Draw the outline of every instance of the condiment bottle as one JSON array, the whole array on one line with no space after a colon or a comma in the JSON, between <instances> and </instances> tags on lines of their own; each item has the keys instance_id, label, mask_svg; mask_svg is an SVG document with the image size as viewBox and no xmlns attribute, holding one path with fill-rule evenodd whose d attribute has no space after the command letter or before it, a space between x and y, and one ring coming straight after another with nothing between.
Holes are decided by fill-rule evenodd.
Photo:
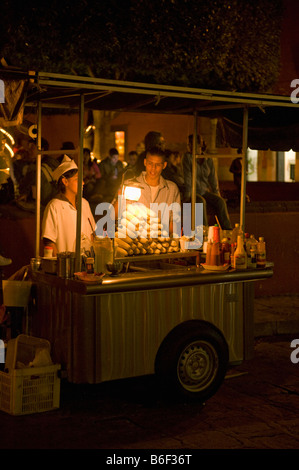
<instances>
[{"instance_id":1,"label":"condiment bottle","mask_svg":"<svg viewBox=\"0 0 299 470\"><path fill-rule=\"evenodd\" d=\"M259 237L259 240L257 244L257 267L260 268L264 268L266 265L266 245L264 239L264 237Z\"/></svg>"},{"instance_id":2,"label":"condiment bottle","mask_svg":"<svg viewBox=\"0 0 299 470\"><path fill-rule=\"evenodd\" d=\"M230 264L231 259L230 261L231 248L229 242L227 238L223 238L225 239L222 239L221 250L221 260L222 264Z\"/></svg>"},{"instance_id":3,"label":"condiment bottle","mask_svg":"<svg viewBox=\"0 0 299 470\"><path fill-rule=\"evenodd\" d=\"M220 264L220 250L219 243L215 242L212 244L211 253L211 260L210 264L214 266L219 266Z\"/></svg>"},{"instance_id":4,"label":"condiment bottle","mask_svg":"<svg viewBox=\"0 0 299 470\"><path fill-rule=\"evenodd\" d=\"M250 249L250 256L248 258L248 264L247 262L248 267L252 268L256 268L257 266L256 254L257 255L256 249L256 245L253 244Z\"/></svg>"},{"instance_id":5,"label":"condiment bottle","mask_svg":"<svg viewBox=\"0 0 299 470\"><path fill-rule=\"evenodd\" d=\"M234 254L234 268L237 270L242 270L247 268L247 256L244 248L243 237L240 235L238 235L237 242L237 247Z\"/></svg>"},{"instance_id":6,"label":"condiment bottle","mask_svg":"<svg viewBox=\"0 0 299 470\"><path fill-rule=\"evenodd\" d=\"M230 254L231 266L234 267L234 255L236 248L236 243L231 243L231 252Z\"/></svg>"},{"instance_id":7,"label":"condiment bottle","mask_svg":"<svg viewBox=\"0 0 299 470\"><path fill-rule=\"evenodd\" d=\"M251 234L246 244L247 261L248 267L257 267L256 266L256 259L257 243L258 243L253 234ZM255 257L254 263L253 261L254 266L252 264L251 257L252 259L252 248L254 252L254 259Z\"/></svg>"},{"instance_id":8,"label":"condiment bottle","mask_svg":"<svg viewBox=\"0 0 299 470\"><path fill-rule=\"evenodd\" d=\"M44 249L44 257L48 258L52 258L53 256L53 247L51 246L45 246Z\"/></svg>"},{"instance_id":9,"label":"condiment bottle","mask_svg":"<svg viewBox=\"0 0 299 470\"><path fill-rule=\"evenodd\" d=\"M232 236L231 241L233 243L237 243L237 239L238 235L241 235L242 233L239 223L236 223L234 228L232 232Z\"/></svg>"},{"instance_id":10,"label":"condiment bottle","mask_svg":"<svg viewBox=\"0 0 299 470\"><path fill-rule=\"evenodd\" d=\"M249 233L245 233L244 238L244 248L247 254L248 256L249 254L250 249L249 245L249 242L250 238ZM248 252L247 250L248 248Z\"/></svg>"},{"instance_id":11,"label":"condiment bottle","mask_svg":"<svg viewBox=\"0 0 299 470\"><path fill-rule=\"evenodd\" d=\"M208 242L207 245L206 261L206 265L211 265L211 254L212 242Z\"/></svg>"},{"instance_id":12,"label":"condiment bottle","mask_svg":"<svg viewBox=\"0 0 299 470\"><path fill-rule=\"evenodd\" d=\"M215 224L213 228L213 241L217 243L221 242L220 241L220 228L218 224Z\"/></svg>"},{"instance_id":13,"label":"condiment bottle","mask_svg":"<svg viewBox=\"0 0 299 470\"><path fill-rule=\"evenodd\" d=\"M86 259L86 270L87 274L92 274L94 271L94 258L89 257L87 258Z\"/></svg>"}]
</instances>

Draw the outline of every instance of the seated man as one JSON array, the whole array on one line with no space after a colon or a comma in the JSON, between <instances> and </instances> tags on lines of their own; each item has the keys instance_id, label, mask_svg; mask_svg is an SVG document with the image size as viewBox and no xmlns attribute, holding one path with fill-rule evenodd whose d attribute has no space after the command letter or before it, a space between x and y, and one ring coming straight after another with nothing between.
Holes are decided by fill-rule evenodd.
<instances>
[{"instance_id":1,"label":"seated man","mask_svg":"<svg viewBox=\"0 0 299 470\"><path fill-rule=\"evenodd\" d=\"M212 158L208 158L204 157L203 149L204 143L200 137L197 148L196 165L197 170L196 183L196 202L203 202L203 215L204 225L208 225L208 220L206 208L206 204L211 207L218 218L220 226L224 230L231 230L232 228L227 209L226 203L220 194L217 175ZM185 187L185 201L191 200L192 182L192 152L193 136L189 135L189 152L184 155L183 164Z\"/></svg>"},{"instance_id":2,"label":"seated man","mask_svg":"<svg viewBox=\"0 0 299 470\"><path fill-rule=\"evenodd\" d=\"M178 156L178 152L176 152L166 149L165 151L167 164L166 168L163 170L162 175L166 180L168 180L172 181L177 185L179 189L181 194L181 198L183 199L185 192L185 188L183 175L180 173L179 168L176 164L177 159L179 158Z\"/></svg>"},{"instance_id":3,"label":"seated man","mask_svg":"<svg viewBox=\"0 0 299 470\"><path fill-rule=\"evenodd\" d=\"M137 185L141 190L141 195L138 202L149 208L154 208L153 204L158 204L165 203L165 213L171 204L178 203L179 208L181 202L179 189L175 183L164 179L161 174L167 164L164 151L158 147L154 147L147 150L144 160L145 171L144 171L138 176L132 179L126 180L126 186ZM173 226L173 214L170 210L170 220L166 220L169 222L169 230L172 234ZM161 219L163 222L163 212L161 215Z\"/></svg>"}]
</instances>

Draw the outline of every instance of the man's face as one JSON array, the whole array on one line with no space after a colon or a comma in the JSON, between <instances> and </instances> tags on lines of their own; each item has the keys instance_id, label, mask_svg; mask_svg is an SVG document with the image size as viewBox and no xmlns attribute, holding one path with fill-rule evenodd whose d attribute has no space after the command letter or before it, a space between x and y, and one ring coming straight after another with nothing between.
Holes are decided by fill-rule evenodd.
<instances>
[{"instance_id":1,"label":"man's face","mask_svg":"<svg viewBox=\"0 0 299 470\"><path fill-rule=\"evenodd\" d=\"M137 154L131 154L130 156L129 154L128 163L132 166L134 166L137 162L138 157Z\"/></svg>"},{"instance_id":2,"label":"man's face","mask_svg":"<svg viewBox=\"0 0 299 470\"><path fill-rule=\"evenodd\" d=\"M87 165L89 161L90 157L90 156L89 152L83 152L83 161L85 165Z\"/></svg>"},{"instance_id":3,"label":"man's face","mask_svg":"<svg viewBox=\"0 0 299 470\"><path fill-rule=\"evenodd\" d=\"M166 166L168 162L165 162L161 156L155 156L149 155L144 159L144 163L146 171L146 175L152 180L159 180L159 178L163 170Z\"/></svg>"},{"instance_id":4,"label":"man's face","mask_svg":"<svg viewBox=\"0 0 299 470\"><path fill-rule=\"evenodd\" d=\"M115 166L118 160L119 156L120 155L117 154L110 156L110 160L113 166Z\"/></svg>"}]
</instances>

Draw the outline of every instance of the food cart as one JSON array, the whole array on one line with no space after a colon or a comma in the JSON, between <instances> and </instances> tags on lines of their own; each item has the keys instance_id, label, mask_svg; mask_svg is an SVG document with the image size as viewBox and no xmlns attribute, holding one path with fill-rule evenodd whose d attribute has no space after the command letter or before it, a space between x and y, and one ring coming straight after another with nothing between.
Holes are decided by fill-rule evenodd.
<instances>
[{"instance_id":1,"label":"food cart","mask_svg":"<svg viewBox=\"0 0 299 470\"><path fill-rule=\"evenodd\" d=\"M127 269L118 276L105 275L99 283L92 284L35 271L37 309L32 315L32 334L51 341L53 360L60 363L70 383L95 383L156 373L162 387L170 387L171 393L177 392L187 397L203 401L213 395L222 383L229 365L239 364L253 355L253 319L254 281L273 276L273 267L269 264L263 269L212 271L203 269L201 265L201 252L182 253L127 258L118 260L127 263ZM79 106L80 130L79 182L83 179L83 114L86 106L95 109L137 110L142 112L192 113L194 117L194 139L196 138L198 113L222 108L228 105L243 109L243 170L246 164L248 110L249 106L291 106L283 97L242 94L125 82L39 73L31 77L37 88L28 99L29 104L38 103L38 146L41 142L41 109L50 102L54 105ZM39 203L41 152L38 157L37 192L36 256L40 256L40 207ZM82 185L79 184L79 199L77 223L76 262L78 271L81 263L80 238ZM245 193L246 177L243 171L240 211L240 225L244 229L245 219ZM169 260L194 257L195 261L184 266ZM195 170L193 172L192 208L195 201ZM196 144L193 148L193 171L196 167ZM137 261L141 270L130 269ZM194 209L192 209L192 229L194 229Z\"/></svg>"},{"instance_id":2,"label":"food cart","mask_svg":"<svg viewBox=\"0 0 299 470\"><path fill-rule=\"evenodd\" d=\"M67 379L74 383L95 383L156 373L165 385L170 386L172 393L179 392L189 397L205 400L214 394L223 381L228 365L239 364L245 359L251 358L253 353L253 317L254 281L270 277L273 269L234 271L223 273L209 272L195 266L167 270L152 269L142 272L130 272L114 277L106 276L100 285L90 285L70 279L62 279L49 274L36 273L35 280L37 287L37 311L33 318L34 334L39 337L48 339L52 346L53 358L60 363L67 374Z\"/></svg>"}]
</instances>

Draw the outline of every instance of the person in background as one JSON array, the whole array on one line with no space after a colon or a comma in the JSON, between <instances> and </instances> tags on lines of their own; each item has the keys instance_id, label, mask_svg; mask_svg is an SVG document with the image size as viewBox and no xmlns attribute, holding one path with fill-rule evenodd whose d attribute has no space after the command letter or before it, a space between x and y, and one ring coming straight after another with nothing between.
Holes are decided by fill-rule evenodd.
<instances>
[{"instance_id":1,"label":"person in background","mask_svg":"<svg viewBox=\"0 0 299 470\"><path fill-rule=\"evenodd\" d=\"M144 144L145 150L141 153L139 154L138 159L136 166L136 171L138 175L143 171L145 171L144 158L145 160L146 152L147 150L154 147L158 147L162 149L164 152L165 148L165 140L161 132L155 131L151 131L146 134L146 135L144 139Z\"/></svg>"},{"instance_id":2,"label":"person in background","mask_svg":"<svg viewBox=\"0 0 299 470\"><path fill-rule=\"evenodd\" d=\"M6 139L5 135L0 132L0 203L4 204L8 203L14 199L14 184L13 165L11 157L6 147Z\"/></svg>"},{"instance_id":3,"label":"person in background","mask_svg":"<svg viewBox=\"0 0 299 470\"><path fill-rule=\"evenodd\" d=\"M11 171L12 165L11 158L5 146L6 142L6 136L0 132L0 203L7 203L14 199L14 187L13 182L11 176ZM12 259L4 256L0 254L0 280L3 276L2 269L12 264ZM6 317L5 312L5 306L0 304L0 325L3 323ZM2 300L2 294L1 297Z\"/></svg>"},{"instance_id":4,"label":"person in background","mask_svg":"<svg viewBox=\"0 0 299 470\"><path fill-rule=\"evenodd\" d=\"M180 191L181 195L181 199L183 200L185 192L184 178L183 177L180 173L178 166L176 164L178 157L178 152L176 152L166 149L165 151L166 157L167 165L164 170L163 168L162 175L166 180L168 180L173 181L178 187Z\"/></svg>"},{"instance_id":5,"label":"person in background","mask_svg":"<svg viewBox=\"0 0 299 470\"><path fill-rule=\"evenodd\" d=\"M75 150L75 146L73 142L71 141L67 141L63 142L60 149L64 151L63 152L57 159L59 163L59 165L62 161L64 157L65 153L69 153L66 151L71 150Z\"/></svg>"},{"instance_id":6,"label":"person in background","mask_svg":"<svg viewBox=\"0 0 299 470\"><path fill-rule=\"evenodd\" d=\"M60 165L53 171L53 176L58 186L58 195L50 201L46 207L44 212L42 224L42 238L44 246L52 246L54 257L57 253L67 251L74 252L76 248L77 205L78 181L78 168L75 162L69 157L65 155ZM93 240L95 229L95 222L88 201L82 197L81 245L81 249L90 250Z\"/></svg>"},{"instance_id":7,"label":"person in background","mask_svg":"<svg viewBox=\"0 0 299 470\"><path fill-rule=\"evenodd\" d=\"M119 159L119 151L115 148L111 148L109 151L109 155L103 160L99 163L99 169L101 176L99 180L99 185L97 185L97 190L103 197L103 201L107 202L111 202L116 194L121 184L124 168L122 163Z\"/></svg>"},{"instance_id":8,"label":"person in background","mask_svg":"<svg viewBox=\"0 0 299 470\"><path fill-rule=\"evenodd\" d=\"M233 180L237 190L238 200L240 200L241 192L242 169L242 157L240 156L234 159L231 164L229 170L233 175ZM250 203L250 198L246 193L246 201ZM240 155L242 153L242 149L238 149L237 153ZM248 171L245 172L248 173Z\"/></svg>"},{"instance_id":9,"label":"person in background","mask_svg":"<svg viewBox=\"0 0 299 470\"><path fill-rule=\"evenodd\" d=\"M139 156L143 151L144 153L145 148L143 140L142 142L139 142L136 146L136 151L138 155Z\"/></svg>"},{"instance_id":10,"label":"person in background","mask_svg":"<svg viewBox=\"0 0 299 470\"><path fill-rule=\"evenodd\" d=\"M28 210L35 209L36 173L36 159L38 152L36 144L33 140L29 142L30 146L30 153L29 164L27 167L23 167L22 176L19 176L19 197L16 204L23 209ZM41 205L44 206L53 198L56 193L56 188L52 173L59 164L58 159L57 159L49 154L44 154L41 159ZM41 151L49 151L49 142L43 138L41 140ZM18 164L19 160L17 160L16 165Z\"/></svg>"},{"instance_id":11,"label":"person in background","mask_svg":"<svg viewBox=\"0 0 299 470\"><path fill-rule=\"evenodd\" d=\"M87 148L83 148L83 178L84 186L83 191L83 195L88 201L95 193L96 186L97 180L101 179L101 174L96 160L92 160L90 150Z\"/></svg>"},{"instance_id":12,"label":"person in background","mask_svg":"<svg viewBox=\"0 0 299 470\"><path fill-rule=\"evenodd\" d=\"M223 230L231 230L232 228L228 213L227 206L225 200L221 197L219 187L218 180L213 160L204 156L205 148L205 144L201 136L198 136L196 163L197 174L196 179L196 202L203 203L203 224L208 226L207 205L211 207L214 213L218 218L220 225ZM185 187L185 194L184 199L186 202L191 201L192 181L192 159L193 135L189 135L188 140L189 152L184 155L183 164Z\"/></svg>"},{"instance_id":13,"label":"person in background","mask_svg":"<svg viewBox=\"0 0 299 470\"><path fill-rule=\"evenodd\" d=\"M125 169L124 174L125 181L127 179L128 179L132 178L136 176L137 176L137 169L138 153L135 151L130 151L128 155L128 164Z\"/></svg>"}]
</instances>

